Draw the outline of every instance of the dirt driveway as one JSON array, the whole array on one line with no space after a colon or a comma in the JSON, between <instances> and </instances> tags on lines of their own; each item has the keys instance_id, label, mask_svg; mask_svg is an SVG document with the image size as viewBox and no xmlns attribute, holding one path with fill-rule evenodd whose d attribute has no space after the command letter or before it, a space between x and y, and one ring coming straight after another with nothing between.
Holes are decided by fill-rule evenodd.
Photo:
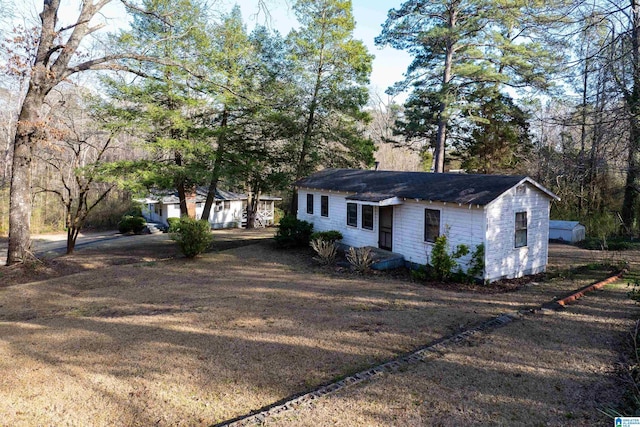
<instances>
[{"instance_id":1,"label":"dirt driveway","mask_svg":"<svg viewBox=\"0 0 640 427\"><path fill-rule=\"evenodd\" d=\"M132 265L109 265L43 281L0 287L0 424L13 426L90 424L96 426L167 425L204 426L227 420L385 360L495 316L535 307L558 295L592 281L592 277L576 275L527 286L515 293L485 294L443 291L383 275L355 276L315 266L305 253L274 250L268 241L209 254L195 260L166 259L170 247L160 240L156 257L137 254L135 247L124 248L119 256L142 257ZM626 296L624 284L608 287L560 313L530 315L499 330L467 341L434 361L352 389L267 421L273 425L495 425L595 425L607 422L597 409L621 397L614 370L621 344L639 310ZM105 247L78 251L87 263L108 253Z\"/></svg>"}]
</instances>

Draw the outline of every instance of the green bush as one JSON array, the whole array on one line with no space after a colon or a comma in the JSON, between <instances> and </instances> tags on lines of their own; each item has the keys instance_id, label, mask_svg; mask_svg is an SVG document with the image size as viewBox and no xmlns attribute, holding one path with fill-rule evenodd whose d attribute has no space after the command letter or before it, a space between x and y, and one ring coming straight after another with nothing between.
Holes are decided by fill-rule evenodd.
<instances>
[{"instance_id":1,"label":"green bush","mask_svg":"<svg viewBox=\"0 0 640 427\"><path fill-rule=\"evenodd\" d=\"M610 236L612 237L604 238L588 237L584 240L575 244L578 246L585 249L594 250L603 250L620 251L634 249L640 249L640 241L628 239L628 238L616 236Z\"/></svg>"},{"instance_id":2,"label":"green bush","mask_svg":"<svg viewBox=\"0 0 640 427\"><path fill-rule=\"evenodd\" d=\"M188 258L193 258L209 249L212 241L211 226L207 220L198 220L188 217L184 217L179 220L179 225L177 231L171 233L171 239L176 241L182 253Z\"/></svg>"},{"instance_id":3,"label":"green bush","mask_svg":"<svg viewBox=\"0 0 640 427\"><path fill-rule=\"evenodd\" d=\"M120 233L127 233L132 232L136 234L140 233L145 228L146 224L146 220L141 216L137 216L125 215L119 223L118 228Z\"/></svg>"},{"instance_id":4,"label":"green bush","mask_svg":"<svg viewBox=\"0 0 640 427\"><path fill-rule=\"evenodd\" d=\"M277 207L274 207L274 218L273 223L274 225L278 225L279 224L281 220L285 215L283 210Z\"/></svg>"},{"instance_id":5,"label":"green bush","mask_svg":"<svg viewBox=\"0 0 640 427\"><path fill-rule=\"evenodd\" d=\"M306 221L299 220L292 216L287 216L281 219L278 231L274 238L277 246L281 248L285 248L304 247L309 245L310 239L313 229L313 224Z\"/></svg>"},{"instance_id":6,"label":"green bush","mask_svg":"<svg viewBox=\"0 0 640 427\"><path fill-rule=\"evenodd\" d=\"M484 244L480 244L476 246L471 258L470 265L467 271L467 275L472 278L476 278L480 276L483 276L485 267L484 261L485 255L485 249Z\"/></svg>"},{"instance_id":7,"label":"green bush","mask_svg":"<svg viewBox=\"0 0 640 427\"><path fill-rule=\"evenodd\" d=\"M341 232L334 230L329 231L315 232L311 234L310 239L312 241L317 239L328 242L336 242L343 239L343 236Z\"/></svg>"},{"instance_id":8,"label":"green bush","mask_svg":"<svg viewBox=\"0 0 640 427\"><path fill-rule=\"evenodd\" d=\"M177 232L179 229L181 218L172 217L171 218L167 218L168 228L168 232L171 233Z\"/></svg>"},{"instance_id":9,"label":"green bush","mask_svg":"<svg viewBox=\"0 0 640 427\"><path fill-rule=\"evenodd\" d=\"M436 238L435 243L431 251L430 264L435 279L443 281L450 278L453 270L457 265L456 259L466 255L469 253L469 248L465 245L458 245L453 253L449 253L448 248L448 241L447 236L444 234Z\"/></svg>"}]
</instances>

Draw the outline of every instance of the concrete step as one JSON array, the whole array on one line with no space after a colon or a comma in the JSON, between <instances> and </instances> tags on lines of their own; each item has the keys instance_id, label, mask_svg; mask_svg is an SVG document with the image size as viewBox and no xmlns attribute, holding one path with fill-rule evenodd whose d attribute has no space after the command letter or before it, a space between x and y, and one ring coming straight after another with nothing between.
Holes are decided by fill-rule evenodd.
<instances>
[{"instance_id":1,"label":"concrete step","mask_svg":"<svg viewBox=\"0 0 640 427\"><path fill-rule=\"evenodd\" d=\"M369 246L368 248L370 249L374 259L374 261L371 268L377 270L386 270L393 269L405 266L405 259L403 255L382 249L374 247Z\"/></svg>"}]
</instances>

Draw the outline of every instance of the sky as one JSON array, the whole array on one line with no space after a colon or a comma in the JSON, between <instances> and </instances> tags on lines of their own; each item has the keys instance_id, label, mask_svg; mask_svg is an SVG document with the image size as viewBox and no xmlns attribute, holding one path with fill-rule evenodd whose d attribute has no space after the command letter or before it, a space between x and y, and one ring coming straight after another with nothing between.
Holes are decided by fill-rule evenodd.
<instances>
[{"instance_id":1,"label":"sky","mask_svg":"<svg viewBox=\"0 0 640 427\"><path fill-rule=\"evenodd\" d=\"M353 8L353 13L356 23L354 38L362 40L369 50L375 57L373 64L371 78L371 88L382 96L388 87L403 79L403 75L411 61L411 57L405 51L399 51L389 47L382 49L376 46L374 42L375 37L380 34L382 25L386 20L388 9L400 6L402 0L352 0ZM290 8L290 3L285 0L266 0L271 17L270 23L273 28L278 30L283 34L287 34L292 27L297 25L295 17ZM255 23L265 24L265 17L258 8L256 0L229 0L223 4L229 9L236 3L240 5L244 19L250 30Z\"/></svg>"},{"instance_id":2,"label":"sky","mask_svg":"<svg viewBox=\"0 0 640 427\"><path fill-rule=\"evenodd\" d=\"M354 17L356 21L354 37L364 42L368 49L375 57L370 81L372 91L379 94L384 101L388 98L383 92L396 82L403 79L403 75L412 58L405 52L388 47L381 49L375 46L374 40L381 30L381 25L385 22L388 10L401 5L401 0L352 0ZM258 0L211 0L214 8L229 11L236 3L240 5L243 17L249 31L257 24L266 24L286 35L292 27L297 25L295 17L290 7L292 0L263 0L269 9L270 19L266 21L265 14L258 9ZM42 10L42 0L9 0L14 6L19 15L17 22L27 21L36 22L38 13ZM102 10L102 18L107 24L106 31L122 25L126 20L123 6L115 0ZM80 0L62 0L62 6L60 10L60 20L64 22L77 16ZM395 101L401 101L404 96L398 96Z\"/></svg>"}]
</instances>

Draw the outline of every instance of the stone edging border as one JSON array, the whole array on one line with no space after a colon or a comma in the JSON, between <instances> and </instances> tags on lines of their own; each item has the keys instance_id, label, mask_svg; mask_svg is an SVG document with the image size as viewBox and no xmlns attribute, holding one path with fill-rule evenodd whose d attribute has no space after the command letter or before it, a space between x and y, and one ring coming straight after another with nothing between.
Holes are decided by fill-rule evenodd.
<instances>
[{"instance_id":1,"label":"stone edging border","mask_svg":"<svg viewBox=\"0 0 640 427\"><path fill-rule=\"evenodd\" d=\"M622 277L626 270L622 270L614 275L604 280L584 287L579 289L571 294L565 297L553 302L563 307L569 303L574 301L580 298L589 292L600 289L606 285L614 282L618 280Z\"/></svg>"},{"instance_id":2,"label":"stone edging border","mask_svg":"<svg viewBox=\"0 0 640 427\"><path fill-rule=\"evenodd\" d=\"M427 361L428 359L439 356L447 347L465 340L474 335L509 323L518 318L519 314L503 314L457 334L444 338L376 366L345 377L341 379L319 387L309 392L291 396L242 416L216 424L210 427L242 427L261 423L268 417L290 410L319 398L339 391L347 387L367 381L382 374L397 372L401 367Z\"/></svg>"}]
</instances>

